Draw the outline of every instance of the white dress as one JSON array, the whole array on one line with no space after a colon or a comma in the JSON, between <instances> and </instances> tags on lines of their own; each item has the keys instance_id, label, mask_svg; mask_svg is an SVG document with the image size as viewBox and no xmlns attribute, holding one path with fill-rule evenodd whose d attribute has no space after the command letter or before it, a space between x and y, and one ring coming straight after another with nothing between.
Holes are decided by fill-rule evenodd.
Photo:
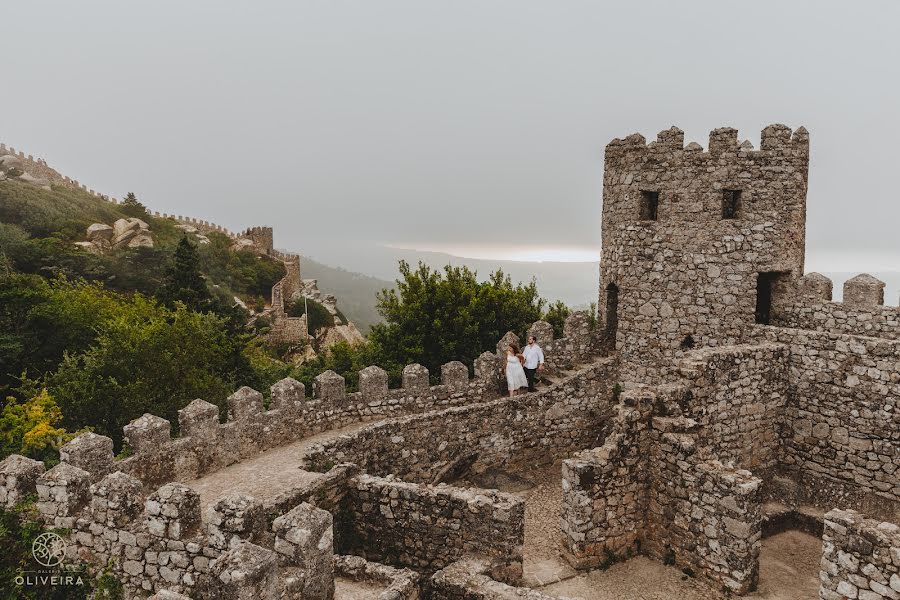
<instances>
[{"instance_id":1,"label":"white dress","mask_svg":"<svg viewBox=\"0 0 900 600\"><path fill-rule=\"evenodd\" d=\"M518 357L507 354L506 376L508 384L508 389L512 391L516 390L522 387L527 387L528 385L527 379L523 368L521 362Z\"/></svg>"}]
</instances>

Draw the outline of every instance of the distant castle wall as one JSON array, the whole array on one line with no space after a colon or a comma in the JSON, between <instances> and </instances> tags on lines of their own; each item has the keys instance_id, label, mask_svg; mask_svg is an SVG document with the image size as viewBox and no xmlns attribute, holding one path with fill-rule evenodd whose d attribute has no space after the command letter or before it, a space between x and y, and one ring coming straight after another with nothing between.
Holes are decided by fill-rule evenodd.
<instances>
[{"instance_id":1,"label":"distant castle wall","mask_svg":"<svg viewBox=\"0 0 900 600\"><path fill-rule=\"evenodd\" d=\"M0 156L5 155L12 155L21 160L26 171L37 177L45 179L52 184L61 185L71 188L83 190L93 196L114 203L118 203L118 200L109 196L99 193L76 180L70 178L61 174L56 170L51 168L43 158L34 158L34 156L17 150L12 147L0 142Z\"/></svg>"}]
</instances>

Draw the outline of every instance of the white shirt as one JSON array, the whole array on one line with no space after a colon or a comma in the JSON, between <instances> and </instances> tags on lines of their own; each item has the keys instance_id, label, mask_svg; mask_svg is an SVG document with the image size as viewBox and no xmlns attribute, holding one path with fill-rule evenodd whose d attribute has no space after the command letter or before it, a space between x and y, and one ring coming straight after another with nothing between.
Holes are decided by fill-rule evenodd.
<instances>
[{"instance_id":1,"label":"white shirt","mask_svg":"<svg viewBox=\"0 0 900 600\"><path fill-rule=\"evenodd\" d=\"M530 344L525 347L523 351L523 355L525 359L525 368L532 369L536 369L539 365L544 363L545 360L543 352L539 345L536 343L532 345Z\"/></svg>"}]
</instances>

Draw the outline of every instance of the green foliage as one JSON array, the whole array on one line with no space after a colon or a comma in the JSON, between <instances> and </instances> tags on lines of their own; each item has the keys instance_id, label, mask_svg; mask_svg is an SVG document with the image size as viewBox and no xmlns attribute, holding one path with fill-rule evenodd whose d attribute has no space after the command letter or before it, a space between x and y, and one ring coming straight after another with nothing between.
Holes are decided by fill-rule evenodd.
<instances>
[{"instance_id":1,"label":"green foliage","mask_svg":"<svg viewBox=\"0 0 900 600\"><path fill-rule=\"evenodd\" d=\"M321 328L334 326L334 318L328 310L320 303L312 299L299 298L292 303L287 308L287 314L292 317L300 317L304 315L307 307L309 311L308 323L309 331L314 334Z\"/></svg>"},{"instance_id":2,"label":"green foliage","mask_svg":"<svg viewBox=\"0 0 900 600\"><path fill-rule=\"evenodd\" d=\"M42 390L39 394L24 402L19 402L13 397L7 398L0 415L0 458L14 453L45 461L54 462L58 459L58 450L60 446L74 437L74 434L69 434L62 428L57 426L62 419L62 412L46 390Z\"/></svg>"},{"instance_id":3,"label":"green foliage","mask_svg":"<svg viewBox=\"0 0 900 600\"><path fill-rule=\"evenodd\" d=\"M158 297L166 306L173 307L177 301L191 309L202 312L211 310L213 299L199 265L200 261L196 247L184 236L179 243L174 255L172 264L167 271L165 282L159 291Z\"/></svg>"},{"instance_id":4,"label":"green foliage","mask_svg":"<svg viewBox=\"0 0 900 600\"><path fill-rule=\"evenodd\" d=\"M119 205L123 213L130 217L140 218L146 222L151 216L146 207L141 203L138 200L133 192L128 192L126 196Z\"/></svg>"},{"instance_id":5,"label":"green foliage","mask_svg":"<svg viewBox=\"0 0 900 600\"><path fill-rule=\"evenodd\" d=\"M456 359L469 365L481 353L494 348L498 339L509 330L524 334L528 326L541 317L544 302L538 295L535 283L513 285L510 278L499 271L492 273L487 281L479 282L474 272L465 267L445 266L443 274L421 263L415 271L401 260L397 290L383 290L379 296L378 305L386 323L374 325L369 336L382 363L389 365L388 369L399 369L410 362L420 362L433 374L438 374L442 364Z\"/></svg>"},{"instance_id":6,"label":"green foliage","mask_svg":"<svg viewBox=\"0 0 900 600\"><path fill-rule=\"evenodd\" d=\"M32 553L32 543L40 534L51 531L65 536L64 530L46 528L40 523L38 514L31 502L27 502L10 509L0 508L0 546L3 550L0 554L0 589L4 594L2 599L35 600L86 600L90 598L97 600L121 600L124 596L123 586L106 568L93 578L84 566L67 566L67 574L75 578L81 578L83 585L41 585L21 586L16 583L16 578L25 575L25 571L35 571L41 567L34 561Z\"/></svg>"},{"instance_id":7,"label":"green foliage","mask_svg":"<svg viewBox=\"0 0 900 600\"><path fill-rule=\"evenodd\" d=\"M122 426L146 412L161 416L177 425L177 411L197 397L220 403L241 383L254 381L254 375L242 353L244 339L230 334L223 319L211 313L199 314L178 303L170 310L139 294L120 304L117 314L97 324L95 341L82 353L66 353L58 369L45 377L45 382L62 409L65 425L73 427L91 425L97 433L109 436L118 444L122 438Z\"/></svg>"},{"instance_id":8,"label":"green foliage","mask_svg":"<svg viewBox=\"0 0 900 600\"><path fill-rule=\"evenodd\" d=\"M549 306L544 316L544 320L552 325L554 333L554 337L559 338L563 336L565 319L572 313L571 309L560 300L558 300Z\"/></svg>"},{"instance_id":9,"label":"green foliage","mask_svg":"<svg viewBox=\"0 0 900 600\"><path fill-rule=\"evenodd\" d=\"M230 250L232 241L227 235L212 231L208 236L210 243L199 248L201 270L213 281L223 286L229 291L246 299L254 300L260 296L266 298L271 295L271 288L286 274L282 263L269 257L260 256L249 250L235 252Z\"/></svg>"}]
</instances>

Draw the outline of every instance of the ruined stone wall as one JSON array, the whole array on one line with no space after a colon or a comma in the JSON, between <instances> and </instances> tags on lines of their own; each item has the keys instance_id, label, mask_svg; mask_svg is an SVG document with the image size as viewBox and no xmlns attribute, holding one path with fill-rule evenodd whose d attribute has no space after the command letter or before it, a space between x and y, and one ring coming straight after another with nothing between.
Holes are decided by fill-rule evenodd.
<instances>
[{"instance_id":1,"label":"ruined stone wall","mask_svg":"<svg viewBox=\"0 0 900 600\"><path fill-rule=\"evenodd\" d=\"M617 375L617 362L612 358L600 360L549 388L537 392L466 406L456 407L377 423L309 449L306 460L310 469L321 470L332 464L347 462L358 464L364 472L381 476L394 474L407 481L428 482L450 481L457 475L470 470L478 472L493 466L549 464L578 450L595 446L602 441L605 426L612 415L613 397L612 391Z\"/></svg>"},{"instance_id":2,"label":"ruined stone wall","mask_svg":"<svg viewBox=\"0 0 900 600\"><path fill-rule=\"evenodd\" d=\"M579 452L562 463L563 508L561 526L567 559L578 568L592 568L635 551L643 535L648 498L648 484L649 468L647 457L650 451L649 418L657 397L651 392L639 390L623 392L612 432L602 446Z\"/></svg>"},{"instance_id":3,"label":"ruined stone wall","mask_svg":"<svg viewBox=\"0 0 900 600\"><path fill-rule=\"evenodd\" d=\"M524 542L524 499L492 490L461 489L443 485L433 486L408 483L361 474L353 481L348 496L348 507L352 531L346 538L350 545L344 551L372 561L411 568L431 574L465 556L479 556L487 558L512 581L519 580L522 568L522 546Z\"/></svg>"},{"instance_id":4,"label":"ruined stone wall","mask_svg":"<svg viewBox=\"0 0 900 600\"><path fill-rule=\"evenodd\" d=\"M124 585L126 598L144 598L150 593L166 590L205 600L225 597L246 598L275 598L288 589L309 599L330 600L333 593L332 544L332 514L302 502L268 521L262 503L239 493L216 500L202 521L199 495L191 487L171 482L145 496L141 482L119 470L98 479L97 475L63 462L46 472L42 463L14 455L0 462L0 506L11 507L24 496L35 496L40 517L49 527L64 528L67 544L66 563L87 563L93 571L109 566L114 576ZM301 582L289 575L298 568L305 573Z\"/></svg>"},{"instance_id":5,"label":"ruined stone wall","mask_svg":"<svg viewBox=\"0 0 900 600\"><path fill-rule=\"evenodd\" d=\"M682 408L682 415L698 422L700 442L709 454L724 462L732 462L759 475L773 470L778 462L782 419L789 392L789 352L787 346L769 343L704 349L691 352L679 363L679 372L689 383L692 392Z\"/></svg>"},{"instance_id":6,"label":"ruined stone wall","mask_svg":"<svg viewBox=\"0 0 900 600\"><path fill-rule=\"evenodd\" d=\"M742 594L755 589L758 577L761 542L761 480L747 471L725 466L717 460L705 458L705 449L698 438L695 421L680 418L654 418L651 430L652 443L648 510L643 548L648 554L665 562L689 569L719 583L733 593Z\"/></svg>"},{"instance_id":7,"label":"ruined stone wall","mask_svg":"<svg viewBox=\"0 0 900 600\"><path fill-rule=\"evenodd\" d=\"M764 339L790 346L791 398L785 408L781 468L801 485L801 501L827 509L838 506L860 509L883 518L897 519L900 515L900 408L897 403L900 398L900 341L804 330L757 326L753 332Z\"/></svg>"},{"instance_id":8,"label":"ruined stone wall","mask_svg":"<svg viewBox=\"0 0 900 600\"><path fill-rule=\"evenodd\" d=\"M608 327L617 322L616 344L624 363L632 364L634 380L658 381L669 373L666 360L679 356L688 348L739 343L746 327L755 322L758 272L783 272L796 279L803 271L808 155L808 134L803 127L794 132L782 125L772 125L763 130L761 149L756 152L746 144L738 145L737 130L725 128L711 132L708 153L694 143L683 146L683 132L674 128L660 133L656 141L647 145L639 133L610 143L606 148L603 201L600 313ZM723 203L732 190L741 192L734 218L723 218ZM618 287L616 312L607 303L609 285ZM658 201L658 207L649 216L641 204Z\"/></svg>"},{"instance_id":9,"label":"ruined stone wall","mask_svg":"<svg viewBox=\"0 0 900 600\"><path fill-rule=\"evenodd\" d=\"M868 519L855 511L834 509L825 514L823 540L823 552L820 574L821 585L819 595L822 600L843 600L847 599L878 600L900 598L900 528L896 524Z\"/></svg>"},{"instance_id":10,"label":"ruined stone wall","mask_svg":"<svg viewBox=\"0 0 900 600\"><path fill-rule=\"evenodd\" d=\"M482 559L470 557L458 561L434 574L428 582L428 597L433 600L557 600L557 596L552 596L530 588L518 587L499 581L492 576L490 562Z\"/></svg>"}]
</instances>

